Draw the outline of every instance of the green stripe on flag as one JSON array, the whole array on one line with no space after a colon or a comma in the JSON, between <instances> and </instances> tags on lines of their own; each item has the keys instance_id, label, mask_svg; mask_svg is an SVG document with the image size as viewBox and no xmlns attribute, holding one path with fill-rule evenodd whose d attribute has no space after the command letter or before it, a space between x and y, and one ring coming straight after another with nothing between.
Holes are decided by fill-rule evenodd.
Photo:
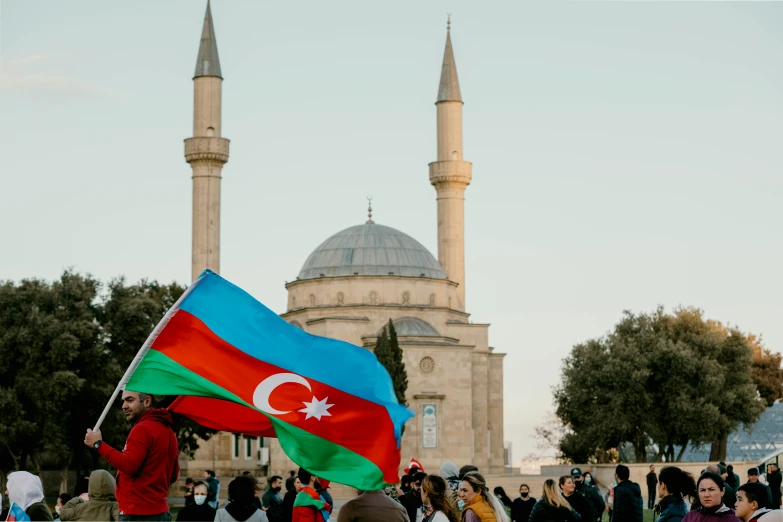
<instances>
[{"instance_id":1,"label":"green stripe on flag","mask_svg":"<svg viewBox=\"0 0 783 522\"><path fill-rule=\"evenodd\" d=\"M127 389L160 395L177 395L209 397L231 401L253 409L267 416L273 424L278 439L286 455L298 465L306 469L315 476L367 491L382 489L385 484L382 471L370 460L334 442L324 439L286 422L262 412L233 393L194 372L157 350L150 349L128 382Z\"/></svg>"},{"instance_id":2,"label":"green stripe on flag","mask_svg":"<svg viewBox=\"0 0 783 522\"><path fill-rule=\"evenodd\" d=\"M294 507L314 507L319 511L323 509L325 504L323 501L313 499L310 495L301 490L295 498Z\"/></svg>"}]
</instances>

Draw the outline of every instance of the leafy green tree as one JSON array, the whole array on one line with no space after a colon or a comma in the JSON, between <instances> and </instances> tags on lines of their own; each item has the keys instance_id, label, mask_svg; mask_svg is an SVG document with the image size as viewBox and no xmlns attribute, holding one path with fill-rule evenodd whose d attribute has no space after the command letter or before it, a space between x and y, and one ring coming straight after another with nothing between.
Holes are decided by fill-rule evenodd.
<instances>
[{"instance_id":1,"label":"leafy green tree","mask_svg":"<svg viewBox=\"0 0 783 522\"><path fill-rule=\"evenodd\" d=\"M712 443L713 460L724 459L728 434L740 424L750 424L758 418L764 405L758 398L751 371L752 353L748 338L736 329L728 329L713 321L706 321L699 309L685 308L668 315L660 307L654 313L634 315L627 311L610 335L575 346L569 357L564 360L561 383L555 390L556 414L568 429L560 442L561 453L568 459L588 458L595 461L606 452L625 444L632 445L636 462L646 462L649 448L654 444L658 447L657 459L674 460L674 447Z\"/></svg>"}]
</instances>

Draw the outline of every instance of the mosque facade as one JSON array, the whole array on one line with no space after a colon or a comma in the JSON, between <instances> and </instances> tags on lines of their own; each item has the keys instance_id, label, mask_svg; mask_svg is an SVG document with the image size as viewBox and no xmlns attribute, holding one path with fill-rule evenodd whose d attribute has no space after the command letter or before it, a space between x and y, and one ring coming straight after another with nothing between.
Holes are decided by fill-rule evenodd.
<instances>
[{"instance_id":1,"label":"mosque facade","mask_svg":"<svg viewBox=\"0 0 783 522\"><path fill-rule=\"evenodd\" d=\"M427 471L436 471L444 461L473 464L486 473L504 472L503 405L503 355L489 345L489 324L472 323L466 305L464 193L472 178L472 164L463 159L462 126L463 101L448 27L436 104L436 158L429 166L429 181L436 193L438 247L437 258L412 236L373 221L371 213L365 223L351 225L324 240L307 258L294 281L285 284L288 294L286 310L281 316L292 325L315 335L339 339L373 351L381 330L392 319L402 349L408 381L407 404L417 415L407 423L401 449L402 469L411 457L418 459ZM212 17L208 3L194 78L194 137L185 140L185 156L193 171L193 224L192 273L194 278L206 267L219 273L220 243L220 187L223 165L228 161L229 143L221 132L222 78ZM222 432L202 443L193 460L181 463L187 470L215 469L220 476L251 470L286 476L296 466L285 455L275 439L251 439Z\"/></svg>"}]
</instances>

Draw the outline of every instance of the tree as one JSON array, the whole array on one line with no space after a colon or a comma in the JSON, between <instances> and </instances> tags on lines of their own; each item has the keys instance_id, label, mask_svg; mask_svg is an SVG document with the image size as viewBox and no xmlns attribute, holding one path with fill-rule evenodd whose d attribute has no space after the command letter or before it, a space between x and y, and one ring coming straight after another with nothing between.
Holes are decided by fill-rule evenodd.
<instances>
[{"instance_id":1,"label":"tree","mask_svg":"<svg viewBox=\"0 0 783 522\"><path fill-rule=\"evenodd\" d=\"M605 337L577 345L563 364L561 384L555 389L556 413L568 429L559 444L564 457L573 460L586 457L595 461L602 453L630 443L637 463L647 461L649 446L657 446L656 460L674 460L675 445L682 448L676 458L680 459L687 444L701 445L712 442L713 460L724 459L728 434L739 425L753 423L764 409L751 375L752 352L748 338L736 329L725 328L720 323L704 320L701 310L683 307L668 315L660 307L654 313L635 315L627 311L613 331Z\"/></svg>"},{"instance_id":2,"label":"tree","mask_svg":"<svg viewBox=\"0 0 783 522\"><path fill-rule=\"evenodd\" d=\"M783 397L783 369L780 368L783 361L783 356L779 353L773 353L763 345L761 338L754 335L748 335L748 341L753 351L754 356L752 366L752 378L757 388L760 395L765 402L767 407L772 406L775 402Z\"/></svg>"},{"instance_id":3,"label":"tree","mask_svg":"<svg viewBox=\"0 0 783 522\"><path fill-rule=\"evenodd\" d=\"M378 360L386 369L391 377L398 402L403 405L407 405L405 394L406 394L408 384L407 375L403 359L403 354L398 342L395 328L391 319L383 329L377 341L374 352Z\"/></svg>"}]
</instances>

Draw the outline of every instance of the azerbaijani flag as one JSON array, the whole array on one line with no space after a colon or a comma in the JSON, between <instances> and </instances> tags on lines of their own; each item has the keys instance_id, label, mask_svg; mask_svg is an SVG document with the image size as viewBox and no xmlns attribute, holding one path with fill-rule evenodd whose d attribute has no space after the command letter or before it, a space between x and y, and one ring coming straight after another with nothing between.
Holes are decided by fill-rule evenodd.
<instances>
[{"instance_id":1,"label":"azerbaijani flag","mask_svg":"<svg viewBox=\"0 0 783 522\"><path fill-rule=\"evenodd\" d=\"M6 521L7 522L30 522L31 520L24 510L19 505L12 501Z\"/></svg>"},{"instance_id":2,"label":"azerbaijani flag","mask_svg":"<svg viewBox=\"0 0 783 522\"><path fill-rule=\"evenodd\" d=\"M126 389L160 395L180 395L168 409L182 414L209 428L254 436L277 437L283 449L292 460L318 477L365 490L381 489L385 483L396 483L400 454L401 426L414 415L397 401L389 374L370 351L345 342L311 335L288 323L244 291L207 269L188 289L157 326L134 360L120 384Z\"/></svg>"}]
</instances>

